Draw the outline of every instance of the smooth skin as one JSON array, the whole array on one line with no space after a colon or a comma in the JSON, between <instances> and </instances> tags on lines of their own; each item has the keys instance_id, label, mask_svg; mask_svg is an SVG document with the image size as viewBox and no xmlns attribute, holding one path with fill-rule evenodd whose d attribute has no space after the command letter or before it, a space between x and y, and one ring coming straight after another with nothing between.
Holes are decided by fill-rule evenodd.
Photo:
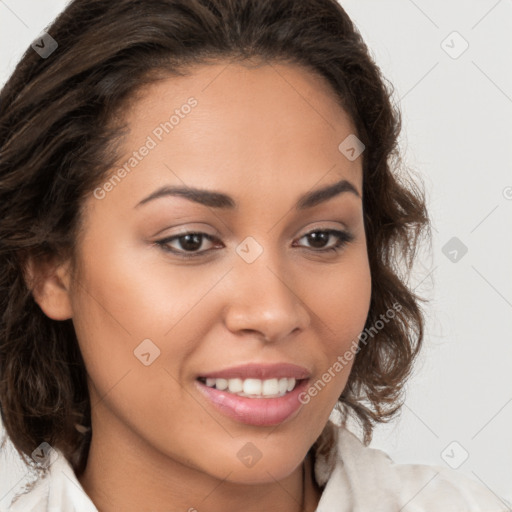
<instances>
[{"instance_id":1,"label":"smooth skin","mask_svg":"<svg viewBox=\"0 0 512 512\"><path fill-rule=\"evenodd\" d=\"M220 413L197 391L197 375L246 363L291 362L308 368L315 383L362 332L370 305L371 281L363 219L362 186L362 156L351 162L337 148L355 129L325 79L295 64L275 63L249 67L235 62L219 61L190 68L187 77L167 77L143 89L123 114L130 127L118 165L122 165L173 112L193 96L198 104L101 200L91 194L84 203L84 232L76 246L76 267L70 260L45 267L31 263L29 274L45 277L32 293L45 314L56 321L72 318L88 373L93 435L88 462L80 483L101 512L169 512L191 510L214 512L299 511L303 489L302 466L306 466L305 510L314 511L321 496L307 452L319 436L347 382L352 363L344 367L310 402L281 424L263 427L244 424ZM182 197L166 196L135 206L163 185L195 187L229 194L237 205L235 209L208 207ZM347 179L359 193L344 192L303 211L294 209L300 195ZM159 348L161 354L147 367L133 353L145 338ZM249 264L235 250L249 236L264 250L256 260ZM250 468L243 464L236 453L250 441L261 453L261 459ZM195 244L182 238L166 243L174 254L155 242L186 232L199 232L214 236L213 242L203 237ZM320 234L330 229L350 232L354 238L336 251L324 251L337 243L337 236ZM200 255L188 259L179 255L192 252Z\"/></svg>"}]
</instances>

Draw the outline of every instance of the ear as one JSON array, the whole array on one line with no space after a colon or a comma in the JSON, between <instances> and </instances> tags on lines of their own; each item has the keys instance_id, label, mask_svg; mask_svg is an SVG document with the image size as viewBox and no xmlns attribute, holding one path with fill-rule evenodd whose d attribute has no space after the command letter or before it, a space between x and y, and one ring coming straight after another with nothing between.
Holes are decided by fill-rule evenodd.
<instances>
[{"instance_id":1,"label":"ear","mask_svg":"<svg viewBox=\"0 0 512 512\"><path fill-rule=\"evenodd\" d=\"M35 301L49 318L56 320L66 320L72 318L72 310L70 296L70 264L69 260L63 263L56 263L51 259L38 258L37 262L33 257L29 257L26 262L24 275L27 285L31 291Z\"/></svg>"}]
</instances>

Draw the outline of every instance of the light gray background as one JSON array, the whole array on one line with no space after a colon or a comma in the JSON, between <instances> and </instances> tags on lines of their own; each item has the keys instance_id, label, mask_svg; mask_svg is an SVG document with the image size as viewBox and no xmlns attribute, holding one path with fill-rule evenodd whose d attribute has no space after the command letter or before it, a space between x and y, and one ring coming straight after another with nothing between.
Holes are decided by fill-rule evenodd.
<instances>
[{"instance_id":1,"label":"light gray background","mask_svg":"<svg viewBox=\"0 0 512 512\"><path fill-rule=\"evenodd\" d=\"M384 74L395 86L395 98L400 101L404 124L401 144L407 164L418 171L425 182L430 210L434 223L433 255L423 254L411 283L415 290L430 299L424 352L407 387L407 399L401 417L391 424L376 429L372 446L385 450L397 463L421 463L458 466L457 470L477 479L508 504L512 504L512 335L511 235L512 231L512 69L510 63L512 44L512 0L445 1L441 0L342 0L342 4L357 25ZM0 0L0 85L5 82L25 49L66 4L64 0ZM452 237L457 237L469 251L455 263L442 250ZM466 40L469 47L459 56Z\"/></svg>"}]
</instances>

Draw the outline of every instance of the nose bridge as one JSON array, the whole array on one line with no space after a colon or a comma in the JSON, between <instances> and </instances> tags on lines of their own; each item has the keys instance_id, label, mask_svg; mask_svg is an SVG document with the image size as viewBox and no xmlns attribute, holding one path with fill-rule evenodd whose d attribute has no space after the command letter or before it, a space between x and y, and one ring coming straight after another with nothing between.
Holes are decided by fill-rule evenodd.
<instances>
[{"instance_id":1,"label":"nose bridge","mask_svg":"<svg viewBox=\"0 0 512 512\"><path fill-rule=\"evenodd\" d=\"M245 330L256 331L262 335L268 340L274 340L286 336L298 328L303 329L309 325L309 315L292 283L283 270L283 256L280 252L266 249L253 238L248 236L236 249L237 254L234 260L234 266L231 277L235 289L230 296L225 320L228 328L233 331Z\"/></svg>"}]
</instances>

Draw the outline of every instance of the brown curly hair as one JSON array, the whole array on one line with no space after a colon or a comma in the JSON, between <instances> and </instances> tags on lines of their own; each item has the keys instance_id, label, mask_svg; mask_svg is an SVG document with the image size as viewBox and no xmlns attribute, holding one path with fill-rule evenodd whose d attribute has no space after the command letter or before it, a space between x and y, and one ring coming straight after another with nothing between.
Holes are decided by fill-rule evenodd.
<instances>
[{"instance_id":1,"label":"brown curly hair","mask_svg":"<svg viewBox=\"0 0 512 512\"><path fill-rule=\"evenodd\" d=\"M181 73L189 65L225 58L243 62L256 56L266 62L292 62L325 77L356 128L357 135L366 147L363 157L363 210L372 283L371 303L365 327L371 327L397 302L401 310L358 351L349 379L337 405L345 418L354 417L364 427L364 444L369 444L375 423L390 420L403 404L403 387L422 343L424 318L418 301L425 301L406 286L421 237L431 232L423 191L402 164L397 140L401 127L401 113L392 100L394 90L374 62L362 38L343 8L333 0L74 0L47 29L59 46L46 60L29 47L0 93L0 410L5 429L19 454L25 459L43 440L62 451L78 475L85 469L91 436L90 407L84 364L71 320L53 321L44 314L34 300L24 275L27 260L73 256L74 243L80 231L83 200L108 174L118 157L116 151L123 132L118 113L142 86L162 77Z\"/></svg>"}]
</instances>

